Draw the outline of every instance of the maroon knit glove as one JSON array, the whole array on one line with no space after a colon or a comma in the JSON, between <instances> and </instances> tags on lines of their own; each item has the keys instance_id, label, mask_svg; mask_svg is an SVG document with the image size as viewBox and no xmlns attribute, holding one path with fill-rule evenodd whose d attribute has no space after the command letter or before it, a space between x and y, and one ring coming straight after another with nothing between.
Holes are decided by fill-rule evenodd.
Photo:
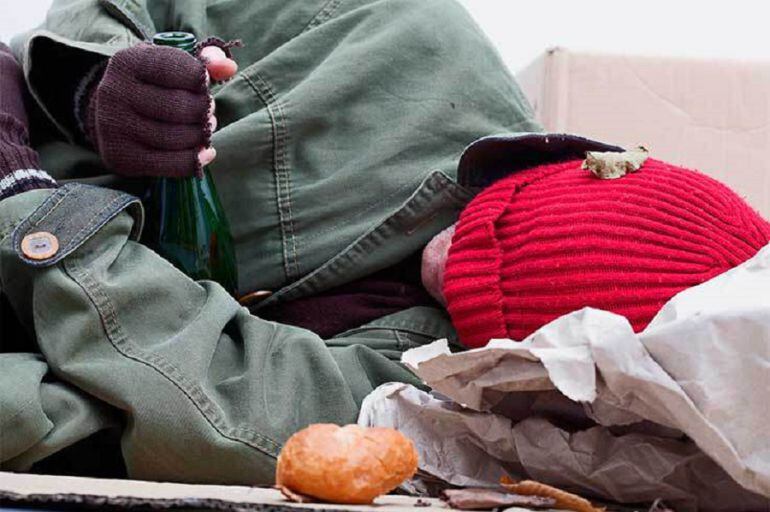
<instances>
[{"instance_id":1,"label":"maroon knit glove","mask_svg":"<svg viewBox=\"0 0 770 512\"><path fill-rule=\"evenodd\" d=\"M7 47L0 42L0 200L29 190L54 187L55 183L51 177L39 169L38 155L29 145L26 114L24 102L24 80L21 68Z\"/></svg>"},{"instance_id":2,"label":"maroon knit glove","mask_svg":"<svg viewBox=\"0 0 770 512\"><path fill-rule=\"evenodd\" d=\"M209 94L206 68L202 62L184 51L174 48L142 43L136 46L120 51L111 57L101 79L87 100L85 129L87 137L97 149L106 165L115 173L130 176L187 176L200 173L202 168L197 155L203 147L209 147L212 127L208 124L212 101Z\"/></svg>"}]
</instances>

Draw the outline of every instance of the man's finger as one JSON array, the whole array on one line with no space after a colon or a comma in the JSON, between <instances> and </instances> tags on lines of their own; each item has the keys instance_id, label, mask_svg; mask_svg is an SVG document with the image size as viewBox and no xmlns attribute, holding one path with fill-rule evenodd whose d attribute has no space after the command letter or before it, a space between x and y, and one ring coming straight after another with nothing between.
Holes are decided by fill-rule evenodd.
<instances>
[{"instance_id":1,"label":"man's finger","mask_svg":"<svg viewBox=\"0 0 770 512\"><path fill-rule=\"evenodd\" d=\"M198 161L200 162L201 166L205 166L211 163L215 159L216 155L216 151L213 147L209 147L202 150L198 153Z\"/></svg>"},{"instance_id":2,"label":"man's finger","mask_svg":"<svg viewBox=\"0 0 770 512\"><path fill-rule=\"evenodd\" d=\"M233 77L237 71L238 67L236 62L228 58L221 48L214 46L207 46L200 51L200 56L207 68L212 80L217 81L227 80Z\"/></svg>"},{"instance_id":3,"label":"man's finger","mask_svg":"<svg viewBox=\"0 0 770 512\"><path fill-rule=\"evenodd\" d=\"M217 46L207 46L200 50L200 54L201 58L205 61L214 60L219 60L226 59L227 57L223 50Z\"/></svg>"},{"instance_id":4,"label":"man's finger","mask_svg":"<svg viewBox=\"0 0 770 512\"><path fill-rule=\"evenodd\" d=\"M234 60L226 58L224 60L212 61L206 62L206 66L212 79L217 82L227 80L231 78L236 74L238 67Z\"/></svg>"}]
</instances>

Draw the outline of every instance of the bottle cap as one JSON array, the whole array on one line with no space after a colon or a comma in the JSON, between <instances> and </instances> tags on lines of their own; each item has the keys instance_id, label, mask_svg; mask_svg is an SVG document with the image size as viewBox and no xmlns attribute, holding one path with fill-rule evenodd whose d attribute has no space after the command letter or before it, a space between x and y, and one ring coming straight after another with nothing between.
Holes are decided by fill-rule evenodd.
<instances>
[{"instance_id":1,"label":"bottle cap","mask_svg":"<svg viewBox=\"0 0 770 512\"><path fill-rule=\"evenodd\" d=\"M193 51L197 42L197 37L193 34L188 32L174 31L157 33L153 38L153 43L157 45L170 46L189 52Z\"/></svg>"}]
</instances>

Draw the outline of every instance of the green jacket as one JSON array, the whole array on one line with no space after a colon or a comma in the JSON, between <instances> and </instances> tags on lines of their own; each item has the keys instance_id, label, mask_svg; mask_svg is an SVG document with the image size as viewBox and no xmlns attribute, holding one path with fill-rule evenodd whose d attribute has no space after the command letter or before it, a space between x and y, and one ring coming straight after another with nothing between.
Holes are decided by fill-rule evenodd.
<instances>
[{"instance_id":1,"label":"green jacket","mask_svg":"<svg viewBox=\"0 0 770 512\"><path fill-rule=\"evenodd\" d=\"M390 266L422 248L436 233L452 223L473 192L456 182L457 163L466 145L492 133L540 131L517 86L481 31L454 0L57 0L41 29L13 42L40 115L33 134L45 168L60 181L97 184L117 190L141 190L141 185L111 176L93 152L66 141L72 136L71 98L62 92L100 59L161 31L174 29L244 41L245 47L237 52L239 75L215 90L220 128L213 139L219 155L211 168L236 238L241 292L272 290L264 306L319 292ZM398 361L402 350L454 334L445 312L429 308L411 308L326 341L300 328L265 321L243 309L216 284L193 282L135 240L140 214L131 197L107 189L70 184L61 191L33 191L0 203L0 316L3 322L0 361L0 469L26 470L108 430L120 432L123 461L133 478L198 482L271 483L276 455L289 435L311 422L354 422L362 399L379 384L390 381L419 382ZM18 244L26 232L53 231L62 247L53 260L38 264L21 256Z\"/></svg>"}]
</instances>

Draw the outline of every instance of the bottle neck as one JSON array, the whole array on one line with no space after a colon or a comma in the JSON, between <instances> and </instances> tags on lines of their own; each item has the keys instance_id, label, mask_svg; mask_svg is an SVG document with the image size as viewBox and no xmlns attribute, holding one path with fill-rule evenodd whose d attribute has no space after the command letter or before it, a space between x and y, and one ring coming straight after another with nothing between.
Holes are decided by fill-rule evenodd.
<instances>
[{"instance_id":1,"label":"bottle neck","mask_svg":"<svg viewBox=\"0 0 770 512\"><path fill-rule=\"evenodd\" d=\"M157 45L174 47L190 53L194 51L197 43L197 39L195 35L188 32L172 31L170 32L163 32L156 34L153 38L153 43Z\"/></svg>"}]
</instances>

